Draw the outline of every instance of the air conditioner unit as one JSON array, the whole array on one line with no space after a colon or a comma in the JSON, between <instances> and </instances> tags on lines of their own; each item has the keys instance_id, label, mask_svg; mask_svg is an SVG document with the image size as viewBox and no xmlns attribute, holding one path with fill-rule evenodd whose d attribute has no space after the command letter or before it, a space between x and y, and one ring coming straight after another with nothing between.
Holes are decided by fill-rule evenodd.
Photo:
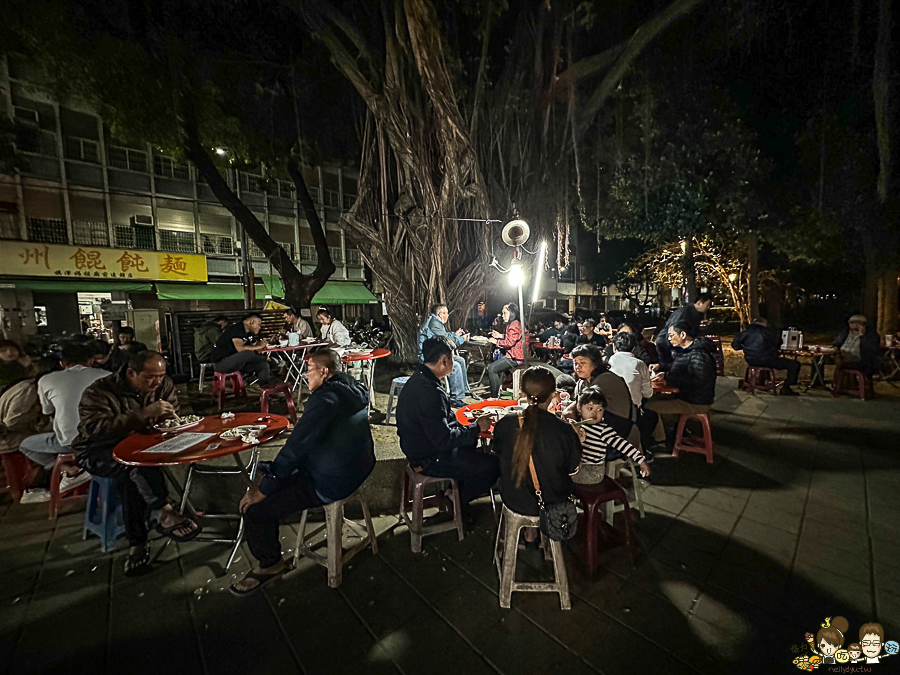
<instances>
[{"instance_id":1,"label":"air conditioner unit","mask_svg":"<svg viewBox=\"0 0 900 675\"><path fill-rule=\"evenodd\" d=\"M32 109L16 106L14 106L14 116L16 120L29 125L39 126L39 115L37 111Z\"/></svg>"},{"instance_id":2,"label":"air conditioner unit","mask_svg":"<svg viewBox=\"0 0 900 675\"><path fill-rule=\"evenodd\" d=\"M130 220L132 226L136 226L153 227L153 220L152 216L148 215L133 215Z\"/></svg>"}]
</instances>

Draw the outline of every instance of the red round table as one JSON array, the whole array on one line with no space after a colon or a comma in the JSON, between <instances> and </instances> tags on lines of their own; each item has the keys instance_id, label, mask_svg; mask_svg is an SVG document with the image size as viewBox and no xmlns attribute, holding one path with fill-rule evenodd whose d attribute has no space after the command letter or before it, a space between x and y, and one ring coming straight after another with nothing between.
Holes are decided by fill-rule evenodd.
<instances>
[{"instance_id":1,"label":"red round table","mask_svg":"<svg viewBox=\"0 0 900 675\"><path fill-rule=\"evenodd\" d=\"M651 379L651 383L655 394L676 394L680 391L678 387L672 386L666 383L665 378Z\"/></svg>"},{"instance_id":2,"label":"red round table","mask_svg":"<svg viewBox=\"0 0 900 675\"><path fill-rule=\"evenodd\" d=\"M252 488L259 459L259 446L273 439L289 427L287 418L279 415L256 413L236 413L234 417L223 419L218 415L207 416L199 424L177 431L172 431L134 434L121 441L114 449L113 456L116 461L131 466L154 467L162 469L171 482L181 493L179 512L183 514L187 508L195 518L200 516L189 500L190 488L195 474L241 474L247 486ZM157 444L186 433L206 433L215 435L197 442L184 450L172 453L152 453L146 452ZM213 518L238 520L237 533L233 539L198 536L193 541L208 541L233 544L225 569L229 568L235 557L243 537L244 526L242 514L204 514L203 518ZM248 424L263 425L267 428L258 435L259 444L249 444L240 439L224 440L218 436L227 429ZM238 468L198 467L198 462L228 456L232 456ZM188 474L183 489L168 467L189 464ZM252 449L250 460L245 465L238 456L241 451Z\"/></svg>"},{"instance_id":3,"label":"red round table","mask_svg":"<svg viewBox=\"0 0 900 675\"><path fill-rule=\"evenodd\" d=\"M469 404L458 409L456 413L457 422L465 426L472 424L476 420L466 417L466 413L476 410L480 410L489 407L511 407L519 404L519 400L495 400L487 399L475 403ZM493 425L488 431L480 432L479 438L488 439L492 438Z\"/></svg>"}]
</instances>

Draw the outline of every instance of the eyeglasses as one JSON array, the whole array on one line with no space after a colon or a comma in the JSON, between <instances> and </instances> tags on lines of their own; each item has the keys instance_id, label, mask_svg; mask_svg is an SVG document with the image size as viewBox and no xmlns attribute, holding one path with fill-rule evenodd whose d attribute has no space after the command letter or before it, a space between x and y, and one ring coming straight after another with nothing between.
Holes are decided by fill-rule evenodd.
<instances>
[{"instance_id":1,"label":"eyeglasses","mask_svg":"<svg viewBox=\"0 0 900 675\"><path fill-rule=\"evenodd\" d=\"M861 642L862 647L863 646L880 646L882 641L878 640L865 640Z\"/></svg>"}]
</instances>

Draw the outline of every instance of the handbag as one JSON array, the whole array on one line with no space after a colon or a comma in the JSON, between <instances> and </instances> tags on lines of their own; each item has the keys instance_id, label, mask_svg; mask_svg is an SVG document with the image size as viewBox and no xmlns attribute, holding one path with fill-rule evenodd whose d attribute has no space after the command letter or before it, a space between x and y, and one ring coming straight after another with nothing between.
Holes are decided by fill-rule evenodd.
<instances>
[{"instance_id":1,"label":"handbag","mask_svg":"<svg viewBox=\"0 0 900 675\"><path fill-rule=\"evenodd\" d=\"M543 534L555 541L566 541L571 539L575 536L577 529L577 511L571 496L561 503L548 506L544 504L533 460L529 457L529 463L531 475L535 488L535 494L537 498L540 512L540 529Z\"/></svg>"}]
</instances>

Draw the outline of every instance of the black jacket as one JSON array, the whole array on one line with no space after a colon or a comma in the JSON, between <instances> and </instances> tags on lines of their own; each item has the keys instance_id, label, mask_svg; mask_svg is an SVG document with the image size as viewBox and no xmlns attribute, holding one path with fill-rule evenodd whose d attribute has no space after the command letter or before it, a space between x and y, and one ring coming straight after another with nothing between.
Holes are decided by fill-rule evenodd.
<instances>
[{"instance_id":1,"label":"black jacket","mask_svg":"<svg viewBox=\"0 0 900 675\"><path fill-rule=\"evenodd\" d=\"M639 343L635 347L633 351L634 356L649 366L652 362L651 357L643 346ZM604 359L607 361L615 353L612 343L606 345L604 352Z\"/></svg>"},{"instance_id":2,"label":"black jacket","mask_svg":"<svg viewBox=\"0 0 900 675\"><path fill-rule=\"evenodd\" d=\"M327 380L309 396L305 403L304 412L287 441L271 465L271 475L264 477L259 490L268 495L283 487L295 473L300 472L309 476L317 492L331 500L343 499L351 494L364 482L375 466L374 445L368 418L368 390L346 373L337 373Z\"/></svg>"},{"instance_id":3,"label":"black jacket","mask_svg":"<svg viewBox=\"0 0 900 675\"><path fill-rule=\"evenodd\" d=\"M768 362L780 356L779 349L781 342L779 333L773 328L753 323L744 331L735 336L732 345L732 349L744 352L744 357L747 363L753 365L764 365Z\"/></svg>"},{"instance_id":4,"label":"black jacket","mask_svg":"<svg viewBox=\"0 0 900 675\"><path fill-rule=\"evenodd\" d=\"M479 431L477 424L465 426L459 424L451 410L449 399L441 383L425 364L420 364L416 373L411 376L400 392L397 408L397 431L400 438L400 446L412 466L420 466L429 461L450 453L451 449L473 445L476 441Z\"/></svg>"},{"instance_id":5,"label":"black jacket","mask_svg":"<svg viewBox=\"0 0 900 675\"><path fill-rule=\"evenodd\" d=\"M703 314L698 311L692 303L690 303L680 307L673 312L658 335L664 338L668 335L668 328L678 322L682 321L687 322L692 328L693 335L699 335L700 329L700 324L703 318Z\"/></svg>"},{"instance_id":6,"label":"black jacket","mask_svg":"<svg viewBox=\"0 0 900 675\"><path fill-rule=\"evenodd\" d=\"M713 355L716 351L715 345L705 336L696 337L686 350L673 349L674 361L663 368L666 375L666 383L679 388L678 398L697 405L711 405L715 398L715 388L717 373L716 363Z\"/></svg>"},{"instance_id":7,"label":"black jacket","mask_svg":"<svg viewBox=\"0 0 900 675\"><path fill-rule=\"evenodd\" d=\"M870 374L875 374L881 371L882 365L882 357L879 334L874 331L868 330L865 334L860 337L860 363L865 371ZM846 341L849 336L849 326L842 331L834 342L834 346L840 349Z\"/></svg>"}]
</instances>

